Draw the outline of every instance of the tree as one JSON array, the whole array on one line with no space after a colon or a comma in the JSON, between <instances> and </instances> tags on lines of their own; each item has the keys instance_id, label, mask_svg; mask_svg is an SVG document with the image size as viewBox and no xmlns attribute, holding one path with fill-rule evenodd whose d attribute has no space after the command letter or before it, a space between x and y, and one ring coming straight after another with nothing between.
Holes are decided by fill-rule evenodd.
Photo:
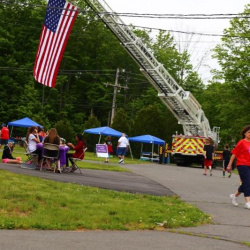
<instances>
[{"instance_id":1,"label":"tree","mask_svg":"<svg viewBox=\"0 0 250 250\"><path fill-rule=\"evenodd\" d=\"M214 95L220 93L220 98L216 98L217 102L213 100L216 112L218 114L216 120L221 127L221 134L223 137L224 141L230 141L232 137L237 137L242 127L250 123L250 114L248 111L250 104L250 97L249 93L250 89L250 76L249 72L250 64L249 60L250 54L250 20L246 16L250 14L250 4L246 5L244 12L241 15L242 17L235 18L230 21L230 27L224 30L224 36L221 44L216 46L215 51L214 58L217 58L222 70L214 71L213 86L216 86L216 91ZM221 86L217 85L221 83Z\"/></svg>"},{"instance_id":2,"label":"tree","mask_svg":"<svg viewBox=\"0 0 250 250\"><path fill-rule=\"evenodd\" d=\"M245 91L250 90L250 77L249 72L250 64L249 59L250 49L249 51L250 43L250 39L249 35L250 31L250 19L246 16L250 14L250 4L247 4L245 10L241 15L243 17L238 17L231 20L230 23L231 24L230 28L224 30L224 36L220 45L217 45L214 51L215 52L214 57L217 58L222 70L214 77L221 78L232 86L231 87L245 96L249 99L250 95Z\"/></svg>"},{"instance_id":3,"label":"tree","mask_svg":"<svg viewBox=\"0 0 250 250\"><path fill-rule=\"evenodd\" d=\"M95 147L95 143L96 144L98 143L99 135L84 134L85 139L87 142L87 146L90 151L94 151ZM95 115L94 116L93 114L89 116L87 121L84 124L84 130L87 129L98 127L100 127L100 123L98 119Z\"/></svg>"},{"instance_id":4,"label":"tree","mask_svg":"<svg viewBox=\"0 0 250 250\"><path fill-rule=\"evenodd\" d=\"M114 128L114 129L127 134L130 135L129 124L129 120L128 116L126 112L123 108L119 108L115 114L113 121L112 128Z\"/></svg>"},{"instance_id":5,"label":"tree","mask_svg":"<svg viewBox=\"0 0 250 250\"><path fill-rule=\"evenodd\" d=\"M58 133L60 137L64 138L67 142L70 142L75 141L76 134L71 125L69 121L67 120L61 120L57 122L54 126L57 130Z\"/></svg>"}]
</instances>

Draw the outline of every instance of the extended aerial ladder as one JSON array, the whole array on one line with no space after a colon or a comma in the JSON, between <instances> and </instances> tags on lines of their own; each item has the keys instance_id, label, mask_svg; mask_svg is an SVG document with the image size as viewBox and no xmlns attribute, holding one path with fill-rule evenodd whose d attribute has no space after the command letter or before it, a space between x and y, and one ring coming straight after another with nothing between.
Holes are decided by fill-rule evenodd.
<instances>
[{"instance_id":1,"label":"extended aerial ladder","mask_svg":"<svg viewBox=\"0 0 250 250\"><path fill-rule=\"evenodd\" d=\"M84 0L100 18L119 40L123 46L139 65L143 73L149 81L156 89L159 97L168 108L174 115L178 121L183 127L184 135L189 136L199 136L210 137L217 144L218 140L219 127L215 127L212 131L210 128L209 122L204 113L199 103L189 91L185 91L182 87L178 85L162 64L157 61L153 54L143 43L141 39L137 37L129 26L128 26L118 17L104 0Z\"/></svg>"}]
</instances>

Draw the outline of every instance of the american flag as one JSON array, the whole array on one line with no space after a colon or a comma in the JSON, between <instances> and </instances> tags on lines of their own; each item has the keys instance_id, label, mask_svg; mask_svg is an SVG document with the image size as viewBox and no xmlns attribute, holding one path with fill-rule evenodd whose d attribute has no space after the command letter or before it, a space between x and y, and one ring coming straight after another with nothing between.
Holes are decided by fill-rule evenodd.
<instances>
[{"instance_id":1,"label":"american flag","mask_svg":"<svg viewBox=\"0 0 250 250\"><path fill-rule=\"evenodd\" d=\"M60 64L67 42L76 17L78 12L76 7L72 5L64 0L49 0L46 13L45 19L43 25L38 48L35 62L33 75L36 81L50 87L55 87L56 79Z\"/></svg>"}]
</instances>

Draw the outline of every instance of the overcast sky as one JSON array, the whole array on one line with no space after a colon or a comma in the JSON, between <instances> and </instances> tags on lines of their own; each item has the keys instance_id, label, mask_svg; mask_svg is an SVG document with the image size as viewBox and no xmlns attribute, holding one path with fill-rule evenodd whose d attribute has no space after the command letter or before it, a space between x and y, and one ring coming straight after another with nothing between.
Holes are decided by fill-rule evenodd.
<instances>
[{"instance_id":1,"label":"overcast sky","mask_svg":"<svg viewBox=\"0 0 250 250\"><path fill-rule=\"evenodd\" d=\"M121 13L158 14L237 14L243 12L245 5L250 3L250 0L211 0L206 1L196 0L140 0L105 0L113 11ZM145 27L158 28L166 30L172 30L200 33L213 34L223 34L223 30L229 27L230 19L201 20L171 19L152 19L144 18L120 17L127 24L131 23L136 26L141 26ZM210 49L220 42L220 37L195 35L192 39L192 45L190 48L190 52L192 55L192 64L196 67L205 54L207 54L206 59L204 63L208 66L204 66L199 69L199 74L205 82L210 79L211 79L210 68L217 68L218 66L215 60L211 60L211 54ZM170 33L173 35L180 46L184 46L188 36L177 33ZM151 35L155 35L158 31L154 31Z\"/></svg>"}]
</instances>

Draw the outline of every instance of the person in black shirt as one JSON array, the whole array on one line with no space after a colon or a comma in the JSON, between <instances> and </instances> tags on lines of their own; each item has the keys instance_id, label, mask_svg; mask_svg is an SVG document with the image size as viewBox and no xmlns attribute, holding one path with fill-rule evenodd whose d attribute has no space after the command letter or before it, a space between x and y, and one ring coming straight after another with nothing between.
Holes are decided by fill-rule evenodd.
<instances>
[{"instance_id":1,"label":"person in black shirt","mask_svg":"<svg viewBox=\"0 0 250 250\"><path fill-rule=\"evenodd\" d=\"M230 160L230 156L229 145L227 144L225 144L223 152L223 177L225 177L225 175L226 169L228 165ZM231 176L231 172L230 170L228 177L230 178Z\"/></svg>"},{"instance_id":2,"label":"person in black shirt","mask_svg":"<svg viewBox=\"0 0 250 250\"><path fill-rule=\"evenodd\" d=\"M204 171L203 175L207 175L206 170L207 172L207 167L209 168L210 172L210 176L212 176L212 162L214 158L214 148L211 144L209 139L207 139L204 148Z\"/></svg>"},{"instance_id":3,"label":"person in black shirt","mask_svg":"<svg viewBox=\"0 0 250 250\"><path fill-rule=\"evenodd\" d=\"M14 158L12 155L12 152L14 147L14 143L11 141L9 141L7 145L4 146L4 148L2 156L2 162L5 163L14 163L18 164L22 163L21 158L22 157L18 157Z\"/></svg>"}]
</instances>

